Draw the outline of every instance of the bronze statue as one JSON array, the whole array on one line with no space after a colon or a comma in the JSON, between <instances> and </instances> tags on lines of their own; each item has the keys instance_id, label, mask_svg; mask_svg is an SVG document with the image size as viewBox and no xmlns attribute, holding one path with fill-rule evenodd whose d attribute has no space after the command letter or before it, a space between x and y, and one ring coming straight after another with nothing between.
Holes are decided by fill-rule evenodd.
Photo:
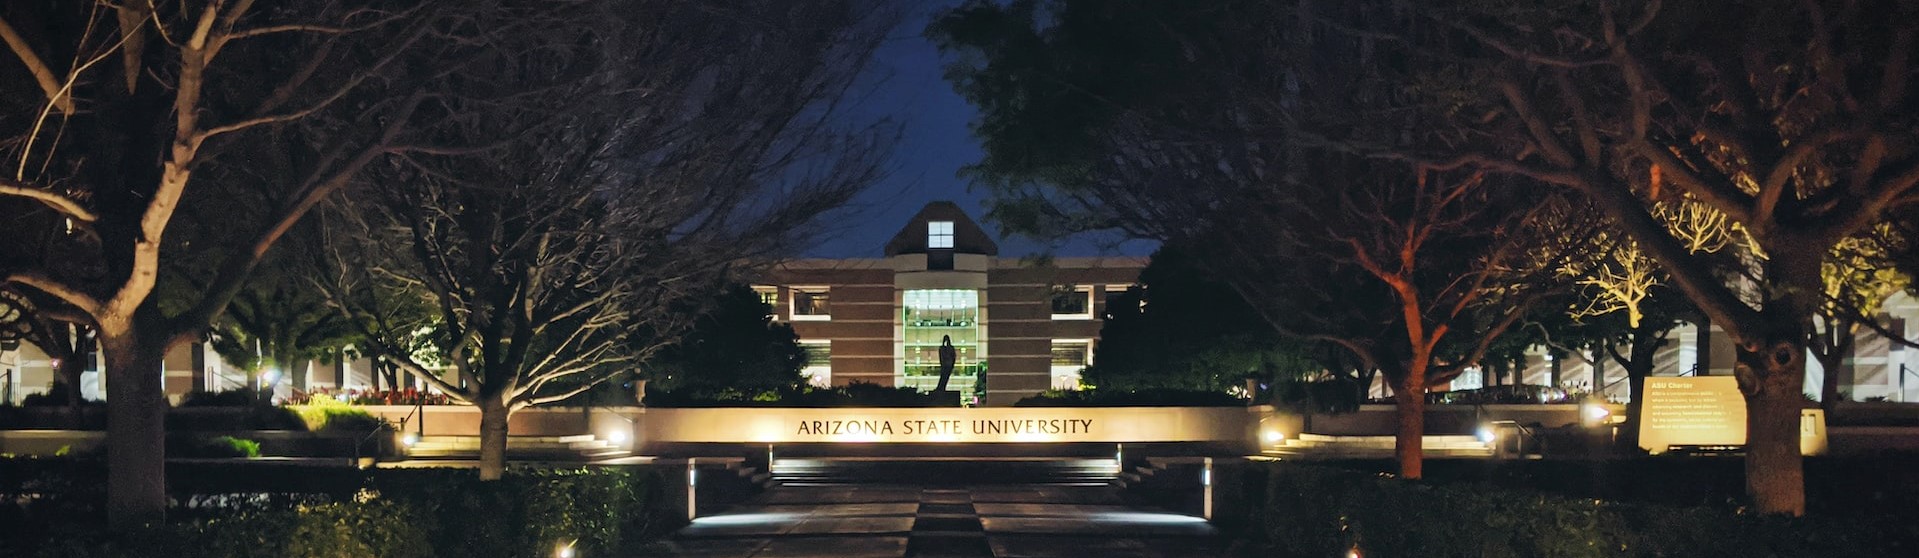
<instances>
[{"instance_id":1,"label":"bronze statue","mask_svg":"<svg viewBox=\"0 0 1919 558\"><path fill-rule=\"evenodd\" d=\"M957 352L951 341L950 335L945 335L942 340L942 344L939 349L940 369L940 377L935 392L945 392L957 361Z\"/></svg>"}]
</instances>

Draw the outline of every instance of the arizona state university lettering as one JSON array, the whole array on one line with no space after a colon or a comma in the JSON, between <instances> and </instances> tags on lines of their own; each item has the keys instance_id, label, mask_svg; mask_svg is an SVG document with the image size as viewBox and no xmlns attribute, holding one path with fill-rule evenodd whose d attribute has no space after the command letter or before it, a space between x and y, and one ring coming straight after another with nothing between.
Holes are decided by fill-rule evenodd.
<instances>
[{"instance_id":1,"label":"arizona state university lettering","mask_svg":"<svg viewBox=\"0 0 1919 558\"><path fill-rule=\"evenodd\" d=\"M892 424L888 421L866 420L862 421L832 420L823 421L804 421L800 423L798 434L807 435L881 434L888 435L895 433Z\"/></svg>"},{"instance_id":2,"label":"arizona state university lettering","mask_svg":"<svg viewBox=\"0 0 1919 558\"><path fill-rule=\"evenodd\" d=\"M848 435L893 435L897 433L907 436L961 436L966 423L960 420L814 420L799 421L796 434L819 436ZM1092 432L1093 419L991 419L970 421L970 435L1040 435L1087 434Z\"/></svg>"},{"instance_id":3,"label":"arizona state university lettering","mask_svg":"<svg viewBox=\"0 0 1919 558\"><path fill-rule=\"evenodd\" d=\"M1076 434L1090 432L1092 424L1091 419L1026 419L1024 420L974 420L971 431L975 434Z\"/></svg>"}]
</instances>

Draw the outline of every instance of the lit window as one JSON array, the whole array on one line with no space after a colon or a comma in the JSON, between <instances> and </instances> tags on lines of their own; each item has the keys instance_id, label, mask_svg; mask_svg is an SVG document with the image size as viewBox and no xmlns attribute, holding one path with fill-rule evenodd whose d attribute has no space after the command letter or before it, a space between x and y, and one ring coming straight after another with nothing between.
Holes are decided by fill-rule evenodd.
<instances>
[{"instance_id":1,"label":"lit window","mask_svg":"<svg viewBox=\"0 0 1919 558\"><path fill-rule=\"evenodd\" d=\"M954 249L954 221L930 221L928 225L928 248L935 249Z\"/></svg>"},{"instance_id":2,"label":"lit window","mask_svg":"<svg viewBox=\"0 0 1919 558\"><path fill-rule=\"evenodd\" d=\"M1052 318L1057 319L1092 319L1092 300L1093 292L1090 286L1057 285L1053 287L1051 299Z\"/></svg>"},{"instance_id":3,"label":"lit window","mask_svg":"<svg viewBox=\"0 0 1919 558\"><path fill-rule=\"evenodd\" d=\"M799 340L800 346L806 353L807 361L802 371L802 375L806 378L809 384L819 387L827 387L831 385L831 347L830 340Z\"/></svg>"},{"instance_id":4,"label":"lit window","mask_svg":"<svg viewBox=\"0 0 1919 558\"><path fill-rule=\"evenodd\" d=\"M793 320L828 320L830 315L828 287L790 287L789 292L792 306L791 312Z\"/></svg>"},{"instance_id":5,"label":"lit window","mask_svg":"<svg viewBox=\"0 0 1919 558\"><path fill-rule=\"evenodd\" d=\"M778 319L778 313L776 310L778 302L778 291L777 287L769 286L754 286L753 289L758 296L761 302L766 305L769 319Z\"/></svg>"},{"instance_id":6,"label":"lit window","mask_svg":"<svg viewBox=\"0 0 1919 558\"><path fill-rule=\"evenodd\" d=\"M1089 338L1075 340L1054 340L1051 345L1051 388L1062 390L1072 390L1081 388L1081 376L1083 371L1091 362L1091 350L1092 342Z\"/></svg>"}]
</instances>

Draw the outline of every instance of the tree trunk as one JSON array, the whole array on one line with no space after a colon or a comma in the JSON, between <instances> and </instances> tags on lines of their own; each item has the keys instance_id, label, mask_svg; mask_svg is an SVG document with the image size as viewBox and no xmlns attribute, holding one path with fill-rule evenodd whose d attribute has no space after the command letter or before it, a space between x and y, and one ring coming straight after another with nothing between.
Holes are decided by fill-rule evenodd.
<instances>
[{"instance_id":1,"label":"tree trunk","mask_svg":"<svg viewBox=\"0 0 1919 558\"><path fill-rule=\"evenodd\" d=\"M1799 421L1804 402L1802 394L1806 350L1802 336L1795 340L1779 339L1761 351L1750 351L1742 343L1738 353L1736 369L1747 407L1746 479L1748 495L1761 512L1803 515L1805 508L1803 464L1799 441Z\"/></svg>"},{"instance_id":2,"label":"tree trunk","mask_svg":"<svg viewBox=\"0 0 1919 558\"><path fill-rule=\"evenodd\" d=\"M77 430L84 429L83 406L84 402L81 385L82 379L86 365L84 358L87 352L83 346L77 350L60 359L56 372L60 380L67 386L67 408L72 428Z\"/></svg>"},{"instance_id":3,"label":"tree trunk","mask_svg":"<svg viewBox=\"0 0 1919 558\"><path fill-rule=\"evenodd\" d=\"M1415 365L1413 370L1408 372L1396 388L1395 398L1397 425L1395 436L1395 455L1398 463L1399 473L1402 478L1413 479L1421 478L1423 473L1423 447L1425 396L1426 390L1423 366Z\"/></svg>"},{"instance_id":4,"label":"tree trunk","mask_svg":"<svg viewBox=\"0 0 1919 558\"><path fill-rule=\"evenodd\" d=\"M1846 356L1851 352L1854 339L1853 331L1856 327L1851 324L1849 320L1833 320L1829 318L1825 325L1829 329L1821 334L1819 343L1810 344L1814 356L1823 370L1820 394L1820 405L1829 418L1843 397L1840 391L1841 370Z\"/></svg>"},{"instance_id":5,"label":"tree trunk","mask_svg":"<svg viewBox=\"0 0 1919 558\"><path fill-rule=\"evenodd\" d=\"M481 414L479 476L482 481L499 480L505 470L510 410L498 395L480 398L478 405Z\"/></svg>"},{"instance_id":6,"label":"tree trunk","mask_svg":"<svg viewBox=\"0 0 1919 558\"><path fill-rule=\"evenodd\" d=\"M301 391L308 391L312 390L311 365L310 359L292 359L288 367L291 388Z\"/></svg>"},{"instance_id":7,"label":"tree trunk","mask_svg":"<svg viewBox=\"0 0 1919 558\"><path fill-rule=\"evenodd\" d=\"M1628 400L1626 409L1628 424L1620 438L1621 446L1627 449L1639 448L1639 442L1645 383L1655 365L1655 357L1658 349L1665 344L1664 338L1665 330L1642 328L1633 330L1627 359L1620 363L1627 375L1627 392Z\"/></svg>"},{"instance_id":8,"label":"tree trunk","mask_svg":"<svg viewBox=\"0 0 1919 558\"><path fill-rule=\"evenodd\" d=\"M107 440L108 456L108 521L117 530L164 520L166 511L164 425L167 407L162 384L162 362L165 350L164 341L142 338L138 329L126 326L118 329L101 328L99 337L104 360L108 408Z\"/></svg>"},{"instance_id":9,"label":"tree trunk","mask_svg":"<svg viewBox=\"0 0 1919 558\"><path fill-rule=\"evenodd\" d=\"M1756 319L1742 331L1742 339L1737 339L1735 373L1747 406L1746 488L1754 506L1762 513L1804 515L1805 507L1803 462L1799 440L1799 422L1804 403L1806 361L1815 297L1820 295L1820 253L1793 246L1767 246L1767 252L1775 256L1766 265L1767 284L1762 289L1768 296Z\"/></svg>"}]
</instances>

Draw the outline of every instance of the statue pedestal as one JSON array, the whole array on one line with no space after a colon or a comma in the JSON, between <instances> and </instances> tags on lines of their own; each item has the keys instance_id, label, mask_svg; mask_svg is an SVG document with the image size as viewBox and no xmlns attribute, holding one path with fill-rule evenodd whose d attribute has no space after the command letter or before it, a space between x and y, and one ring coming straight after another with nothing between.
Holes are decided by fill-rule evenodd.
<instances>
[{"instance_id":1,"label":"statue pedestal","mask_svg":"<svg viewBox=\"0 0 1919 558\"><path fill-rule=\"evenodd\" d=\"M958 390L946 389L948 390L929 390L929 396L942 403L942 406L961 406L960 393Z\"/></svg>"}]
</instances>

